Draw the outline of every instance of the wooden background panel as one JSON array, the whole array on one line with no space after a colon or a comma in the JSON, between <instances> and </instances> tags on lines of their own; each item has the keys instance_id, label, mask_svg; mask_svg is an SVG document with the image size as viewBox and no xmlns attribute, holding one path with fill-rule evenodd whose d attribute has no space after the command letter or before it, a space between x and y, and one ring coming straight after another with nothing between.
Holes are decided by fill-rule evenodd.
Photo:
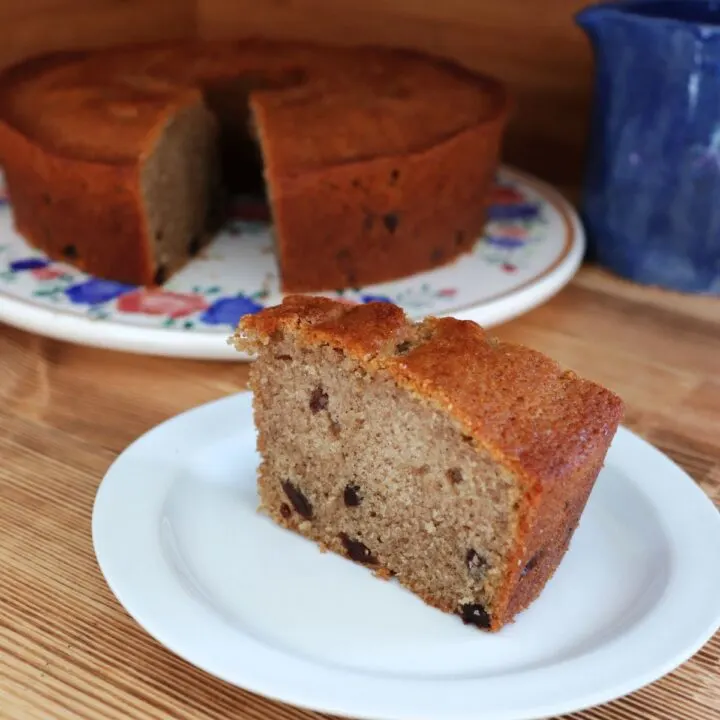
<instances>
[{"instance_id":1,"label":"wooden background panel","mask_svg":"<svg viewBox=\"0 0 720 720\"><path fill-rule=\"evenodd\" d=\"M132 42L150 42L159 40L192 36L195 32L195 0L0 0L0 67L4 67L28 57L52 51L101 47Z\"/></svg>"},{"instance_id":2,"label":"wooden background panel","mask_svg":"<svg viewBox=\"0 0 720 720\"><path fill-rule=\"evenodd\" d=\"M580 183L587 124L592 65L589 47L582 32L574 25L573 14L586 3L582 0L544 0L541 4L520 0L439 0L256 0L21 0L0 0L0 67L47 51L96 47L183 37L224 38L254 34L349 44L376 43L415 48L451 57L474 69L493 73L508 83L517 101L506 139L504 159L564 187Z\"/></svg>"}]
</instances>

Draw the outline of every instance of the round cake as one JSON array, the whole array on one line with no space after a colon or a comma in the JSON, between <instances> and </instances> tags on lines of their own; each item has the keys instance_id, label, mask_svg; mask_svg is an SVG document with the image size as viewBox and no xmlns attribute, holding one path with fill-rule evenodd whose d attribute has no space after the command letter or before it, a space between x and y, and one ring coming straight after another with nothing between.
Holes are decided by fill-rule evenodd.
<instances>
[{"instance_id":1,"label":"round cake","mask_svg":"<svg viewBox=\"0 0 720 720\"><path fill-rule=\"evenodd\" d=\"M287 292L323 291L387 281L442 265L469 251L481 233L508 110L508 96L499 81L470 72L448 62L410 52L369 47L344 49L294 43L248 40L231 42L166 44L45 57L11 68L0 77L0 154L17 230L52 259L62 259L98 277L139 285L162 284L207 243L226 216L229 194L263 192L271 212L282 289Z\"/></svg>"}]
</instances>

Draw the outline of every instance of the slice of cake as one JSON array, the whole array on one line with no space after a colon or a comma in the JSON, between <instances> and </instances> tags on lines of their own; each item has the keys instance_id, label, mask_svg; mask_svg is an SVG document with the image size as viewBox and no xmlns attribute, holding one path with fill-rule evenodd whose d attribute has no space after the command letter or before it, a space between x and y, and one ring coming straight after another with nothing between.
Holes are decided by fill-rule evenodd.
<instances>
[{"instance_id":1,"label":"slice of cake","mask_svg":"<svg viewBox=\"0 0 720 720\"><path fill-rule=\"evenodd\" d=\"M615 394L562 368L538 351L497 341L473 322L431 318L413 325L397 306L381 303L353 306L323 298L291 296L280 305L243 318L232 341L239 350L258 354L250 374L261 463L258 485L262 508L279 524L403 584L429 604L484 629L497 631L537 597L565 554L622 415L622 402Z\"/></svg>"}]
</instances>

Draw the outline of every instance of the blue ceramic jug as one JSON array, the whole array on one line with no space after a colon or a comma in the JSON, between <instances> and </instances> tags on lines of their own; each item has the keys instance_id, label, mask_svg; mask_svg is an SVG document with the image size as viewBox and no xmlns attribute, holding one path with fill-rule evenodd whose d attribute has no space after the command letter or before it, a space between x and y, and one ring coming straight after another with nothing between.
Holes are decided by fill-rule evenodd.
<instances>
[{"instance_id":1,"label":"blue ceramic jug","mask_svg":"<svg viewBox=\"0 0 720 720\"><path fill-rule=\"evenodd\" d=\"M595 79L592 122L582 208L591 253L598 262L621 275L641 283L657 285L681 291L720 294L720 2L707 0L637 0L588 6L575 17L590 39L595 57Z\"/></svg>"}]
</instances>

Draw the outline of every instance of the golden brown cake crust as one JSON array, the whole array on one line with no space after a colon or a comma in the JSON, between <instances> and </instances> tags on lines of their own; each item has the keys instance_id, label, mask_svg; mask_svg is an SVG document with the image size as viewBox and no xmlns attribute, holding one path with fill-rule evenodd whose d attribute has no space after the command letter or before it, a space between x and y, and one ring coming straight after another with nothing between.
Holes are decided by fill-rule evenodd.
<instances>
[{"instance_id":1,"label":"golden brown cake crust","mask_svg":"<svg viewBox=\"0 0 720 720\"><path fill-rule=\"evenodd\" d=\"M0 161L4 165L18 229L51 257L72 262L101 277L145 285L154 284L151 250L141 221L145 214L137 185L141 166L172 114L202 97L211 105L220 97L249 97L263 152L266 178L275 222L283 290L301 292L358 286L397 278L444 264L470 250L484 226L486 199L497 163L501 137L508 113L508 100L501 84L442 61L406 52L376 48L334 49L302 44L249 40L240 42L168 44L57 56L28 62L3 74L0 80ZM69 180L84 173L98 207L124 219L113 230L87 202L87 196ZM220 120L243 125L232 116L232 102L212 109L231 114ZM62 250L72 247L83 252L64 256Z\"/></svg>"},{"instance_id":2,"label":"golden brown cake crust","mask_svg":"<svg viewBox=\"0 0 720 720\"><path fill-rule=\"evenodd\" d=\"M569 371L541 353L525 347L497 341L475 323L448 318L431 318L414 327L399 307L384 303L350 305L323 298L290 296L280 305L243 318L235 335L236 347L250 350L288 332L300 343L310 346L329 345L360 361L370 372L384 370L401 387L441 409L455 420L460 431L503 466L514 472L523 485L519 527L492 625L495 630L503 625L537 596L563 557L623 413L623 403L616 394Z\"/></svg>"},{"instance_id":3,"label":"golden brown cake crust","mask_svg":"<svg viewBox=\"0 0 720 720\"><path fill-rule=\"evenodd\" d=\"M513 466L531 485L558 482L569 477L601 448L619 420L622 404L615 394L560 367L556 362L539 352L523 346L500 342L491 337L477 324L452 318L429 318L424 325L429 337L426 341L400 355L393 353L394 343L400 343L410 324L400 307L387 303L352 305L323 298L290 296L280 305L243 318L239 329L267 339L278 330L292 329L308 344L324 343L341 349L372 367L389 371L398 384L436 402L455 416L467 433Z\"/></svg>"},{"instance_id":4,"label":"golden brown cake crust","mask_svg":"<svg viewBox=\"0 0 720 720\"><path fill-rule=\"evenodd\" d=\"M139 196L138 167L108 165L48 155L40 148L9 127L0 123L0 144L4 149L4 168L6 180L10 189L16 227L32 243L53 259L65 261L99 276L123 282L153 282L154 267ZM79 217L83 219L82 227L78 221Z\"/></svg>"}]
</instances>

